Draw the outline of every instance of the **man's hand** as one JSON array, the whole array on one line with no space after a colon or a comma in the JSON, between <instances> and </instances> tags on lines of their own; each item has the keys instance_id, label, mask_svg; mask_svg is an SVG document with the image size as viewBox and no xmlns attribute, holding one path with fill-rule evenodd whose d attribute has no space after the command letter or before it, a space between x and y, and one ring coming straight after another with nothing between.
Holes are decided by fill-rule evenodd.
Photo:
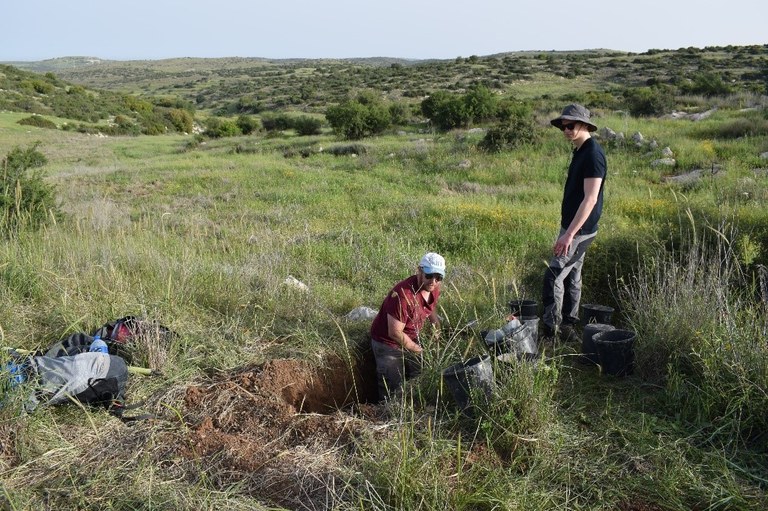
<instances>
[{"instance_id":1,"label":"man's hand","mask_svg":"<svg viewBox=\"0 0 768 511\"><path fill-rule=\"evenodd\" d=\"M418 354L422 353L423 349L421 346L413 341L410 341L407 346L406 349L411 352L417 354Z\"/></svg>"},{"instance_id":2,"label":"man's hand","mask_svg":"<svg viewBox=\"0 0 768 511\"><path fill-rule=\"evenodd\" d=\"M422 347L417 343L412 340L409 336L404 333L405 324L390 314L388 316L388 331L390 337L400 343L400 344L403 349L417 354L423 351Z\"/></svg>"},{"instance_id":3,"label":"man's hand","mask_svg":"<svg viewBox=\"0 0 768 511\"><path fill-rule=\"evenodd\" d=\"M566 233L559 237L555 243L553 250L554 255L557 257L565 256L569 252L571 245L573 241L573 236Z\"/></svg>"}]
</instances>

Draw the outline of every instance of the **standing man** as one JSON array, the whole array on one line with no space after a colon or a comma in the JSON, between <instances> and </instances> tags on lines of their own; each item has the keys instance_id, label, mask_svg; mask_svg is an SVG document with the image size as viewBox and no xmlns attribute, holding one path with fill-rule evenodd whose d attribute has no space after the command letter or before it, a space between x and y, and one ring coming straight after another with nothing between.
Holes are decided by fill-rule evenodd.
<instances>
[{"instance_id":1,"label":"standing man","mask_svg":"<svg viewBox=\"0 0 768 511\"><path fill-rule=\"evenodd\" d=\"M424 255L418 265L416 273L395 285L384 300L370 330L372 347L376 362L379 398L383 400L388 398L401 387L404 380L417 376L421 370L421 354L423 350L421 345L420 332L427 318L434 326L439 326L439 320L436 309L440 293L440 286L445 274L445 259L438 254L431 252Z\"/></svg>"},{"instance_id":2,"label":"standing man","mask_svg":"<svg viewBox=\"0 0 768 511\"><path fill-rule=\"evenodd\" d=\"M590 135L598 129L590 120L591 112L582 105L572 104L565 107L560 116L551 120L551 124L561 130L566 138L574 147L565 185L561 209L561 228L553 249L553 255L544 276L543 287L543 313L544 335L553 338L557 335L563 340L577 340L577 336L573 326L578 323L582 283L582 268L586 251L596 235L603 205L603 188L607 171L607 166L604 150Z\"/></svg>"}]
</instances>

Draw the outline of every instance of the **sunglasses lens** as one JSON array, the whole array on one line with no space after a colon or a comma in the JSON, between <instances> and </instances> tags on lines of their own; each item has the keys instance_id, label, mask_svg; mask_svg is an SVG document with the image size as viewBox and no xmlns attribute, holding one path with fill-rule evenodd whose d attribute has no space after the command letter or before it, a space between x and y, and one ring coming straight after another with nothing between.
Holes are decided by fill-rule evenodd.
<instances>
[{"instance_id":1,"label":"sunglasses lens","mask_svg":"<svg viewBox=\"0 0 768 511\"><path fill-rule=\"evenodd\" d=\"M575 126L575 123L570 123L568 124L562 124L560 125L560 129L561 131L565 131L566 129L571 130L573 130Z\"/></svg>"},{"instance_id":2,"label":"sunglasses lens","mask_svg":"<svg viewBox=\"0 0 768 511\"><path fill-rule=\"evenodd\" d=\"M441 281L443 280L443 276L438 273L433 273L429 274L425 273L424 275L426 279L431 280L435 279L433 280Z\"/></svg>"}]
</instances>

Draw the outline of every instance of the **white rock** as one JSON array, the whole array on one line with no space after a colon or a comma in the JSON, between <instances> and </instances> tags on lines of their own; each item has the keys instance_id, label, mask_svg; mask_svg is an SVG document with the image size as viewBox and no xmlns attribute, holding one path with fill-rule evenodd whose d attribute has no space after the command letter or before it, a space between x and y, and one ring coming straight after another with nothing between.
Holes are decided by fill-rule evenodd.
<instances>
[{"instance_id":1,"label":"white rock","mask_svg":"<svg viewBox=\"0 0 768 511\"><path fill-rule=\"evenodd\" d=\"M378 311L365 306L359 306L350 311L345 317L347 319L353 321L370 320L374 319Z\"/></svg>"},{"instance_id":2,"label":"white rock","mask_svg":"<svg viewBox=\"0 0 768 511\"><path fill-rule=\"evenodd\" d=\"M675 166L677 161L673 158L661 158L663 159L658 159L651 162L651 166L653 167L664 166Z\"/></svg>"},{"instance_id":3,"label":"white rock","mask_svg":"<svg viewBox=\"0 0 768 511\"><path fill-rule=\"evenodd\" d=\"M302 291L309 291L309 287L305 284L294 277L290 275L283 281L283 284L293 287Z\"/></svg>"}]
</instances>

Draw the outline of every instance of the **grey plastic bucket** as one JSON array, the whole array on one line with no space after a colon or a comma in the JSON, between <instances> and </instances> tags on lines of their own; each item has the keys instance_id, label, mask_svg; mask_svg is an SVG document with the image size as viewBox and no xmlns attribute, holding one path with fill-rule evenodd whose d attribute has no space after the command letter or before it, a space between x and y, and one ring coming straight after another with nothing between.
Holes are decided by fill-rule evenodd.
<instances>
[{"instance_id":1,"label":"grey plastic bucket","mask_svg":"<svg viewBox=\"0 0 768 511\"><path fill-rule=\"evenodd\" d=\"M442 371L443 379L460 410L465 411L470 408L473 393L478 396L478 391L489 398L494 388L494 377L490 355L481 355L452 366Z\"/></svg>"},{"instance_id":2,"label":"grey plastic bucket","mask_svg":"<svg viewBox=\"0 0 768 511\"><path fill-rule=\"evenodd\" d=\"M519 326L505 335L501 335L503 330L494 331L491 335L486 336L485 341L489 349L496 355L504 353L514 353L518 355L538 355L537 336L538 338L538 319L521 322Z\"/></svg>"},{"instance_id":3,"label":"grey plastic bucket","mask_svg":"<svg viewBox=\"0 0 768 511\"><path fill-rule=\"evenodd\" d=\"M611 316L614 311L612 307L596 304L584 304L582 307L582 320L581 318L582 325L587 325L593 323L610 324L611 320Z\"/></svg>"},{"instance_id":4,"label":"grey plastic bucket","mask_svg":"<svg viewBox=\"0 0 768 511\"><path fill-rule=\"evenodd\" d=\"M612 325L601 323L591 323L584 326L583 330L581 351L582 355L582 361L597 364L599 361L597 350L593 337L598 333L613 330L616 328Z\"/></svg>"},{"instance_id":5,"label":"grey plastic bucket","mask_svg":"<svg viewBox=\"0 0 768 511\"><path fill-rule=\"evenodd\" d=\"M631 374L634 369L634 343L636 336L635 332L629 330L617 329L597 333L593 337L593 341L597 348L599 362L604 373L619 376L625 376Z\"/></svg>"},{"instance_id":6,"label":"grey plastic bucket","mask_svg":"<svg viewBox=\"0 0 768 511\"><path fill-rule=\"evenodd\" d=\"M532 318L538 316L538 302L531 300L516 299L509 302L510 312L515 316L521 318Z\"/></svg>"},{"instance_id":7,"label":"grey plastic bucket","mask_svg":"<svg viewBox=\"0 0 768 511\"><path fill-rule=\"evenodd\" d=\"M539 318L532 318L530 319L525 319L521 320L525 329L525 339L521 340L521 342L515 344L515 351L517 354L528 355L539 355Z\"/></svg>"}]
</instances>

